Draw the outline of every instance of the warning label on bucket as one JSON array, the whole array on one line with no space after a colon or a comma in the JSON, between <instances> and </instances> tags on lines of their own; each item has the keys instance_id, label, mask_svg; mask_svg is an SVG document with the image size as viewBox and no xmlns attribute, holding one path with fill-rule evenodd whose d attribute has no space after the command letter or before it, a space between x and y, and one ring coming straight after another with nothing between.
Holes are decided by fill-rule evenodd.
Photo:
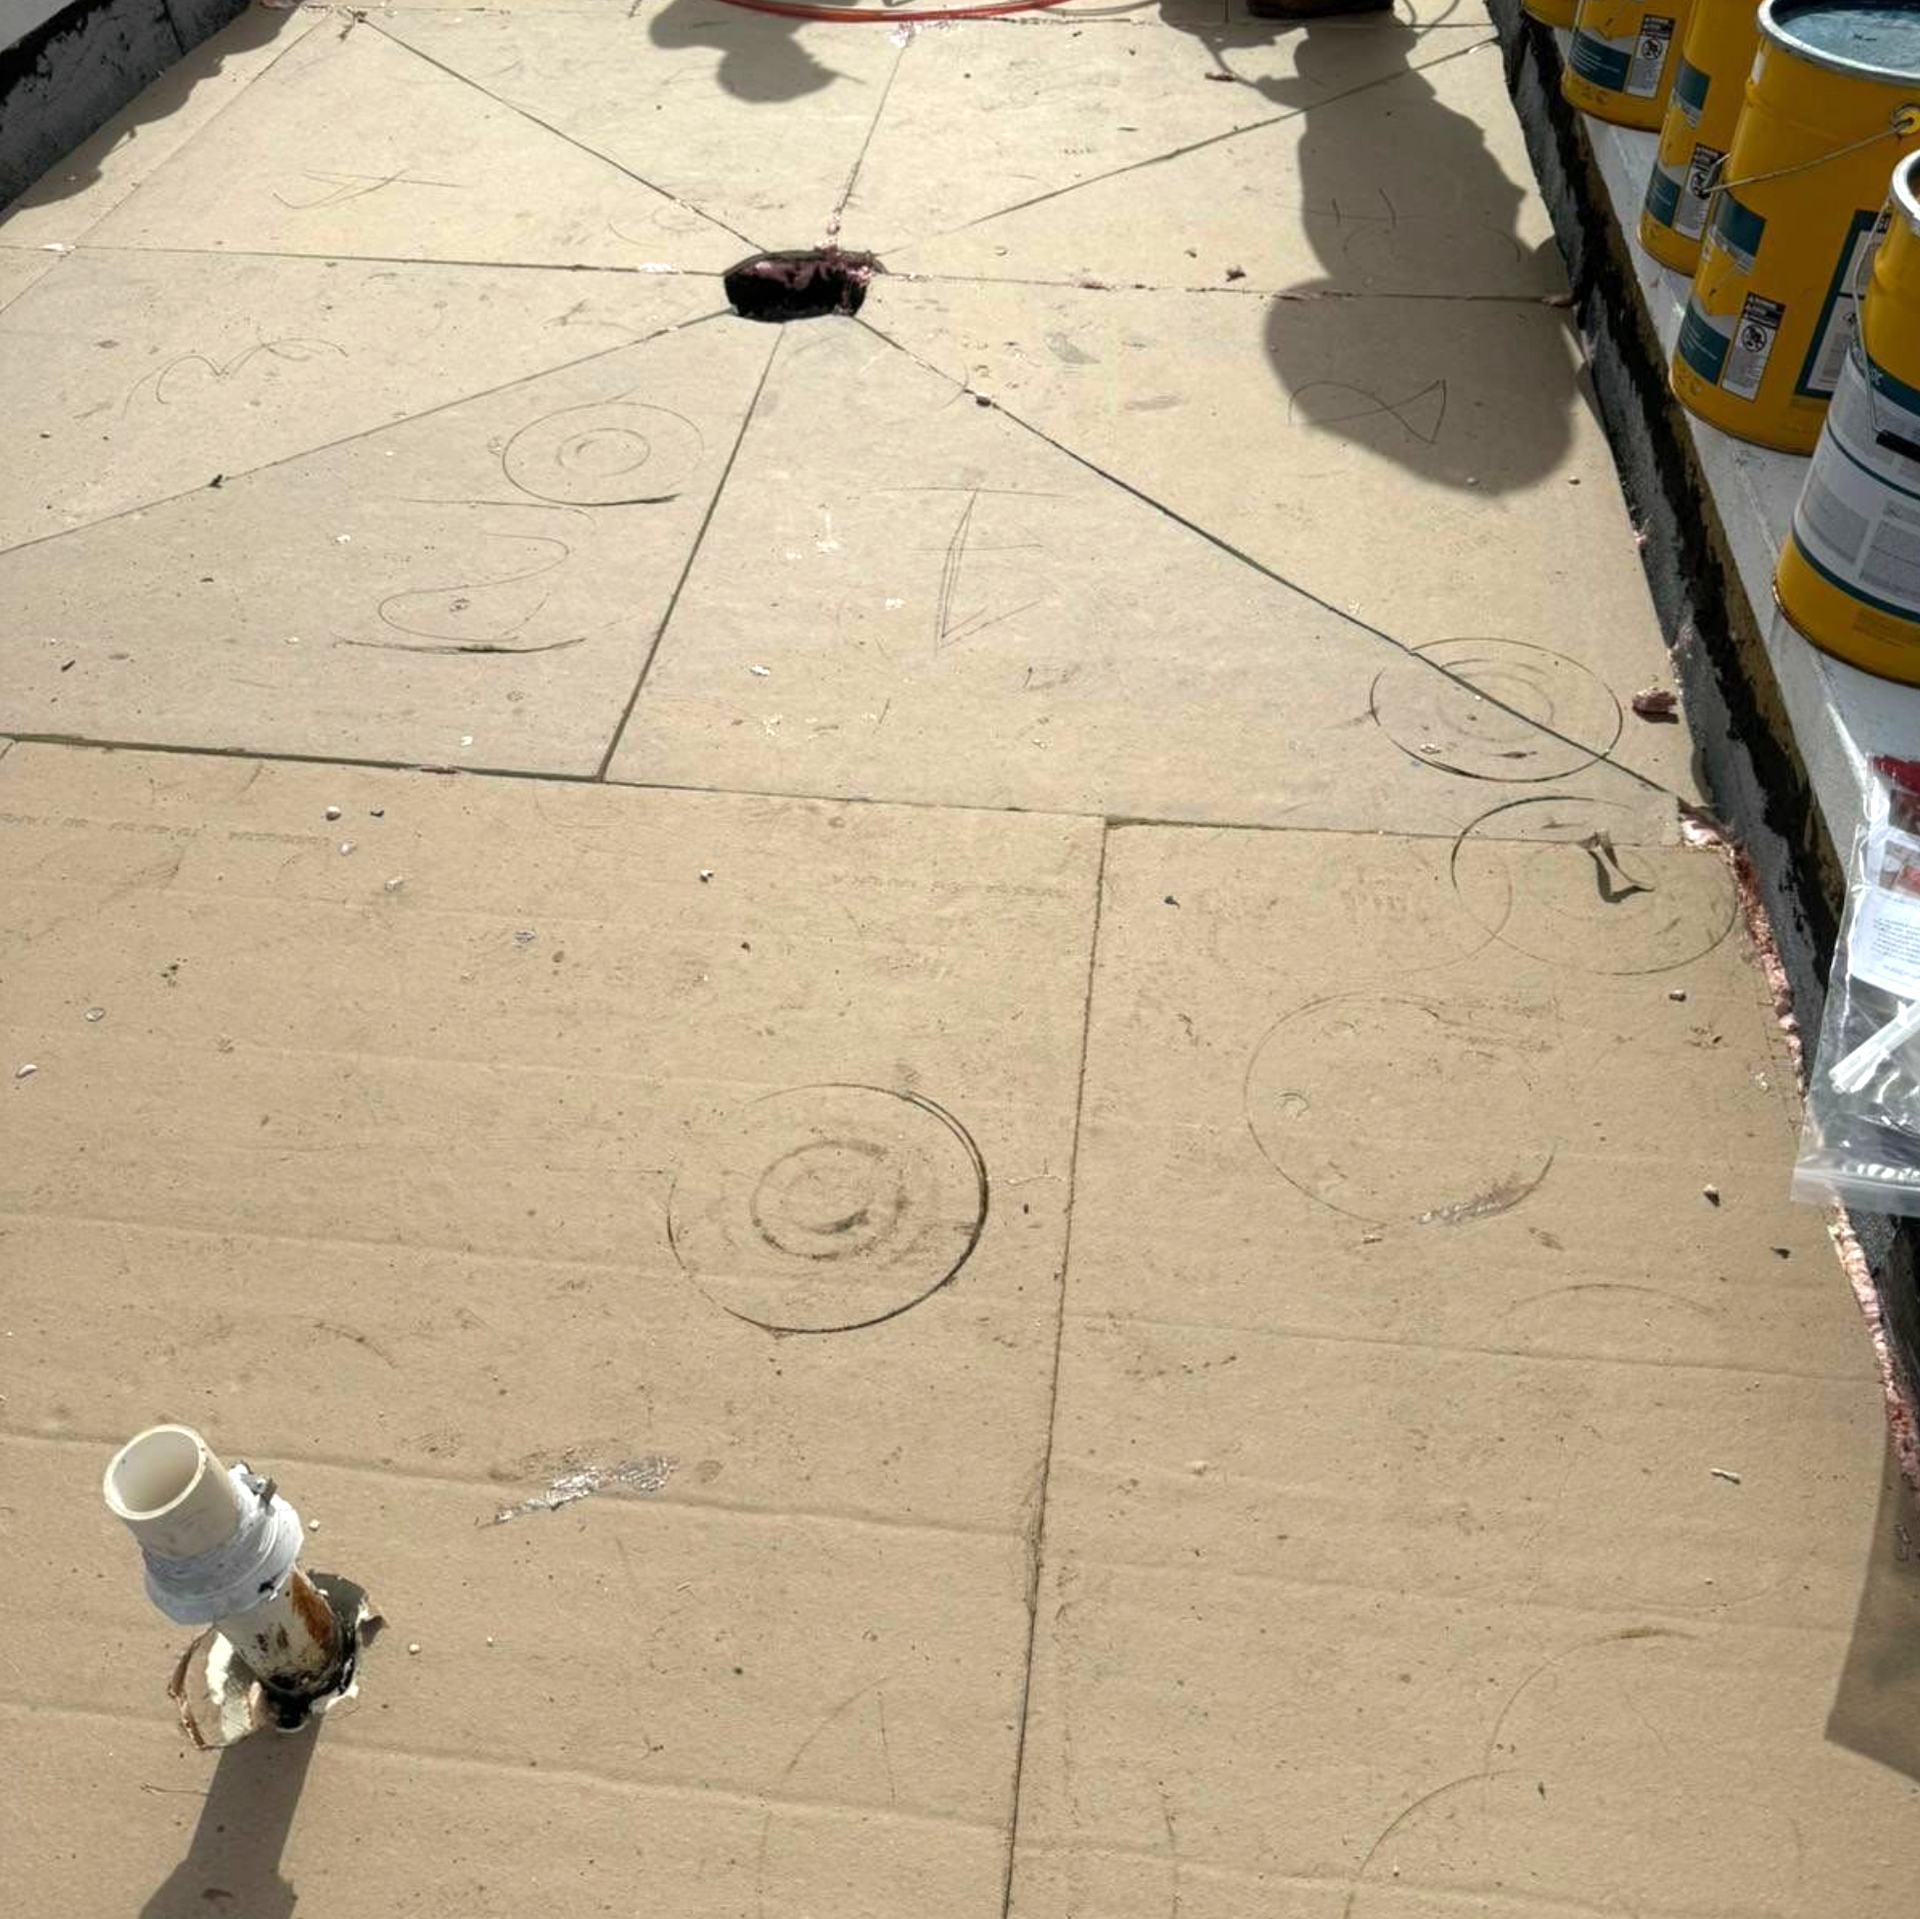
<instances>
[{"instance_id":1,"label":"warning label on bucket","mask_svg":"<svg viewBox=\"0 0 1920 1919\"><path fill-rule=\"evenodd\" d=\"M1575 73L1598 88L1649 100L1657 94L1675 22L1670 16L1650 15L1643 19L1636 34L1620 38L1608 37L1581 26L1575 27L1569 61Z\"/></svg>"},{"instance_id":2,"label":"warning label on bucket","mask_svg":"<svg viewBox=\"0 0 1920 1919\"><path fill-rule=\"evenodd\" d=\"M1738 316L1714 316L1703 311L1696 297L1689 302L1676 346L1680 358L1695 374L1741 399L1754 399L1786 313L1784 304L1749 293Z\"/></svg>"},{"instance_id":3,"label":"warning label on bucket","mask_svg":"<svg viewBox=\"0 0 1920 1919\"><path fill-rule=\"evenodd\" d=\"M1885 613L1920 621L1920 394L1869 362L1858 347L1844 361L1837 388L1793 520L1793 539L1814 568L1850 595Z\"/></svg>"},{"instance_id":4,"label":"warning label on bucket","mask_svg":"<svg viewBox=\"0 0 1920 1919\"><path fill-rule=\"evenodd\" d=\"M1723 389L1747 400L1755 398L1787 310L1783 303L1748 294L1728 348L1720 383Z\"/></svg>"},{"instance_id":5,"label":"warning label on bucket","mask_svg":"<svg viewBox=\"0 0 1920 1919\"><path fill-rule=\"evenodd\" d=\"M1651 98L1657 93L1675 23L1671 16L1648 16L1643 22L1628 71L1625 92L1638 98Z\"/></svg>"}]
</instances>

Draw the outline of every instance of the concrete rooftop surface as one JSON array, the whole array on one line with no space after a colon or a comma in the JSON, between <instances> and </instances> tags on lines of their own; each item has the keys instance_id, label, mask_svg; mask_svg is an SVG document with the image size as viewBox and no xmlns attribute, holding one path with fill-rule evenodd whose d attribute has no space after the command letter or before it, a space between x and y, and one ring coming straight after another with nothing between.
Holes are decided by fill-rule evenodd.
<instances>
[{"instance_id":1,"label":"concrete rooftop surface","mask_svg":"<svg viewBox=\"0 0 1920 1919\"><path fill-rule=\"evenodd\" d=\"M7 1909L57 1919L509 1919L615 1913L690 1919L1910 1919L1920 1890L1920 1578L1870 1347L1822 1214L1788 1205L1796 1077L1725 848L1693 828L1690 737L1631 710L1669 664L1483 7L1439 0L1293 30L1211 0L809 22L713 0L525 0L524 5L256 8L200 46L0 218L0 1448L9 1632L0 1659ZM98 1489L111 1449L161 1418L272 1474L312 1526L305 1560L364 1583L389 1624L319 1731L192 1751L164 1694L179 1649ZM880 259L860 313L761 324L731 312L722 274L754 253L837 244Z\"/></svg>"}]
</instances>

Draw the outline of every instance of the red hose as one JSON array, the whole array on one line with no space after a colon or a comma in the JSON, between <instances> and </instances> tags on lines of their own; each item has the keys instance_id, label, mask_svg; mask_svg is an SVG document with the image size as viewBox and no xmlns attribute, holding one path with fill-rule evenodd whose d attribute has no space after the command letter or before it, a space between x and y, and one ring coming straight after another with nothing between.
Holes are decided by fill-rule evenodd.
<instances>
[{"instance_id":1,"label":"red hose","mask_svg":"<svg viewBox=\"0 0 1920 1919\"><path fill-rule=\"evenodd\" d=\"M746 10L799 20L850 23L932 22L999 16L1060 6L1065 0L985 0L978 4L893 9L807 4L805 0L724 0L724 4Z\"/></svg>"}]
</instances>

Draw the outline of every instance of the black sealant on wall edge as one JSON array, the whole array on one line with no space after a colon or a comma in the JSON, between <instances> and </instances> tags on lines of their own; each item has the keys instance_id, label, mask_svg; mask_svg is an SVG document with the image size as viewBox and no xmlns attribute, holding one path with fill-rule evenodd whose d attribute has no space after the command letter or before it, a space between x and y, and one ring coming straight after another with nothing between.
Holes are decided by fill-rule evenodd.
<instances>
[{"instance_id":1,"label":"black sealant on wall edge","mask_svg":"<svg viewBox=\"0 0 1920 1919\"><path fill-rule=\"evenodd\" d=\"M1528 18L1517 0L1488 0L1505 51L1508 86L1569 273L1596 399L1641 541L1643 564L1693 729L1702 784L1750 860L1809 1051L1817 1034L1845 893L1843 854L1830 841L1771 666L1681 411L1667 387L1666 362L1626 251L1633 243L1616 224L1577 112L1559 94L1560 56L1552 30ZM1888 1382L1910 1418L1920 1397L1920 1223L1854 1213L1852 1223L1871 1271L1893 1364L1905 1376Z\"/></svg>"},{"instance_id":2,"label":"black sealant on wall edge","mask_svg":"<svg viewBox=\"0 0 1920 1919\"><path fill-rule=\"evenodd\" d=\"M10 204L192 48L245 11L249 0L76 0L0 48L0 209Z\"/></svg>"}]
</instances>

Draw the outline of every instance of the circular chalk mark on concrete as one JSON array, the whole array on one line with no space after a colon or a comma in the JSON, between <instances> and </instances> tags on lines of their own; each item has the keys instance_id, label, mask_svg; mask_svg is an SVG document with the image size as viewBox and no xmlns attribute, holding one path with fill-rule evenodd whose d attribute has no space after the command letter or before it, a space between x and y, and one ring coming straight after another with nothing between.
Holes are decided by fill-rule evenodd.
<instances>
[{"instance_id":1,"label":"circular chalk mark on concrete","mask_svg":"<svg viewBox=\"0 0 1920 1919\"><path fill-rule=\"evenodd\" d=\"M989 1187L984 1160L966 1128L947 1110L917 1094L855 1084L823 1084L783 1090L758 1099L698 1138L676 1174L667 1209L668 1238L680 1266L715 1306L748 1323L779 1334L845 1332L882 1323L924 1301L956 1277L979 1241L988 1213Z\"/></svg>"},{"instance_id":2,"label":"circular chalk mark on concrete","mask_svg":"<svg viewBox=\"0 0 1920 1919\"><path fill-rule=\"evenodd\" d=\"M824 1261L852 1258L894 1237L911 1201L884 1145L868 1139L816 1139L787 1151L760 1176L750 1199L750 1217L764 1245L793 1257Z\"/></svg>"},{"instance_id":3,"label":"circular chalk mark on concrete","mask_svg":"<svg viewBox=\"0 0 1920 1919\"><path fill-rule=\"evenodd\" d=\"M1381 669L1369 694L1371 715L1393 744L1422 764L1454 775L1502 783L1524 783L1567 777L1609 756L1624 730L1624 712L1613 691L1576 660L1528 642L1491 638L1460 638L1428 643Z\"/></svg>"},{"instance_id":4,"label":"circular chalk mark on concrete","mask_svg":"<svg viewBox=\"0 0 1920 1919\"><path fill-rule=\"evenodd\" d=\"M1715 853L1673 845L1635 844L1646 815L1619 803L1562 794L1508 801L1472 822L1455 841L1450 863L1451 883L1464 906L1504 945L1542 961L1595 975L1630 976L1669 971L1696 961L1718 946L1732 931L1740 912L1737 891L1726 862Z\"/></svg>"},{"instance_id":5,"label":"circular chalk mark on concrete","mask_svg":"<svg viewBox=\"0 0 1920 1919\"><path fill-rule=\"evenodd\" d=\"M1255 1143L1270 1166L1299 1191L1339 1214L1373 1224L1455 1225L1509 1211L1539 1187L1553 1165L1554 1143L1543 1132L1528 1063L1534 1037L1504 1021L1499 1009L1465 1000L1356 992L1313 1001L1284 1016L1262 1038L1249 1060L1244 1087L1245 1116Z\"/></svg>"},{"instance_id":6,"label":"circular chalk mark on concrete","mask_svg":"<svg viewBox=\"0 0 1920 1919\"><path fill-rule=\"evenodd\" d=\"M665 408L616 401L564 409L529 423L513 435L501 458L506 476L517 489L533 498L561 505L584 506L658 503L673 497L684 485L705 451L701 435L691 422Z\"/></svg>"}]
</instances>

